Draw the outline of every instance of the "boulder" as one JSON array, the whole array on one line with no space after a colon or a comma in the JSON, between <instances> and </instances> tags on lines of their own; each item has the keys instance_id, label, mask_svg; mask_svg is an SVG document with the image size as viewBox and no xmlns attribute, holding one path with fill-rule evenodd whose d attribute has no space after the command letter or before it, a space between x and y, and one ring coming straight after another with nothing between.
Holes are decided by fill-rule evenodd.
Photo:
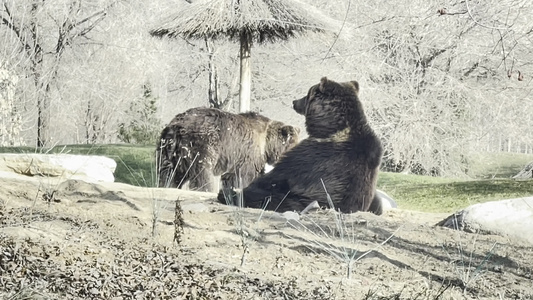
<instances>
[{"instance_id":1,"label":"boulder","mask_svg":"<svg viewBox=\"0 0 533 300\"><path fill-rule=\"evenodd\" d=\"M115 178L113 174L116 168L116 163L113 159L102 156L92 156L65 154L47 154L25 153L23 154L0 154L0 177L19 177L23 176L30 177L45 177L63 180L72 179L77 179L89 182L113 182Z\"/></svg>"},{"instance_id":2,"label":"boulder","mask_svg":"<svg viewBox=\"0 0 533 300\"><path fill-rule=\"evenodd\" d=\"M437 226L442 226L454 229L470 232L502 235L525 241L533 244L533 197L526 197L481 203L470 206L448 217L437 224Z\"/></svg>"},{"instance_id":3,"label":"boulder","mask_svg":"<svg viewBox=\"0 0 533 300\"><path fill-rule=\"evenodd\" d=\"M517 175L513 176L514 179L532 179L533 177L533 162L531 162L525 166Z\"/></svg>"},{"instance_id":4,"label":"boulder","mask_svg":"<svg viewBox=\"0 0 533 300\"><path fill-rule=\"evenodd\" d=\"M381 200L382 202L382 207L384 212L389 210L398 208L397 204L394 199L385 192L381 190L376 189L376 193Z\"/></svg>"}]
</instances>

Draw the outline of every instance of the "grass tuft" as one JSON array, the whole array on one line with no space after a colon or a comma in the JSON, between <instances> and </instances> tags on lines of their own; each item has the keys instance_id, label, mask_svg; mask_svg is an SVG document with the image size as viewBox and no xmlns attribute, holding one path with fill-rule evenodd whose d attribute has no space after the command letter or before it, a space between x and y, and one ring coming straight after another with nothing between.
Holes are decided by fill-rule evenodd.
<instances>
[{"instance_id":1,"label":"grass tuft","mask_svg":"<svg viewBox=\"0 0 533 300\"><path fill-rule=\"evenodd\" d=\"M340 262L346 264L346 278L351 279L352 270L354 263L358 261L370 253L376 250L388 242L396 233L401 227L399 228L384 241L372 249L364 252L356 249L357 240L356 235L357 230L354 225L354 221L349 224L346 218L350 216L336 210L330 195L327 191L323 181L321 180L331 212L333 215L335 226L334 230L329 232L316 221L312 219L312 215L304 215L307 222L300 221L299 219L291 219L286 222L294 229L303 232L308 233L310 237L301 236L309 245L307 248L313 252L317 249L328 254Z\"/></svg>"},{"instance_id":2,"label":"grass tuft","mask_svg":"<svg viewBox=\"0 0 533 300\"><path fill-rule=\"evenodd\" d=\"M457 277L461 283L464 295L466 295L468 290L477 279L483 275L487 267L487 265L494 253L497 243L493 243L484 256L480 256L475 253L479 251L477 242L478 234L470 235L466 235L465 238L459 236L461 231L457 231L456 237L452 244L443 243L443 249L446 253L453 267ZM455 224L458 224L457 219Z\"/></svg>"}]
</instances>

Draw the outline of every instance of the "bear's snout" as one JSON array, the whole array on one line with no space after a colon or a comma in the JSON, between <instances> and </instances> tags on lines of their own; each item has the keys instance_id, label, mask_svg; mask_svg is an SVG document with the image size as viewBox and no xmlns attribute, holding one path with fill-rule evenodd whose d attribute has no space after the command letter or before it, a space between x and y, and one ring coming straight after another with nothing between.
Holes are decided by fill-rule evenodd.
<instances>
[{"instance_id":1,"label":"bear's snout","mask_svg":"<svg viewBox=\"0 0 533 300\"><path fill-rule=\"evenodd\" d=\"M294 100L293 103L293 109L298 113L302 115L305 115L305 107L306 101L305 97L303 98L298 100Z\"/></svg>"}]
</instances>

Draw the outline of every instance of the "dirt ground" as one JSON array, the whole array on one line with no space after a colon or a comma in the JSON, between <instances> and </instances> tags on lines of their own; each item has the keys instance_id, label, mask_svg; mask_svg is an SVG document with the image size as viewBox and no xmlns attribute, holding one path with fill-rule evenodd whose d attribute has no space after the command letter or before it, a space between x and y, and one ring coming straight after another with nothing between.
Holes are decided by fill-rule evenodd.
<instances>
[{"instance_id":1,"label":"dirt ground","mask_svg":"<svg viewBox=\"0 0 533 300\"><path fill-rule=\"evenodd\" d=\"M118 183L93 184L72 180L57 184L42 178L20 179L2 178L0 186L0 298L5 299L533 299L533 246L498 236L467 233L433 226L447 215L394 210L380 216L364 213L340 216L329 210L316 211L300 216L231 207L216 203L213 194L166 189L140 188ZM183 232L175 230L175 199L181 200Z\"/></svg>"}]
</instances>

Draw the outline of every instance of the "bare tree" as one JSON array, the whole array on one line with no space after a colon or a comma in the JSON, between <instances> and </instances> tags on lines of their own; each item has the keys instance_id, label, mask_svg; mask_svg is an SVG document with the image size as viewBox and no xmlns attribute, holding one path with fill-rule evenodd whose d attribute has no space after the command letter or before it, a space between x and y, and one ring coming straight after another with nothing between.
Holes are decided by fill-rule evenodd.
<instances>
[{"instance_id":1,"label":"bare tree","mask_svg":"<svg viewBox=\"0 0 533 300\"><path fill-rule=\"evenodd\" d=\"M533 59L532 28L528 18L533 12L533 3L521 0L453 1L444 3L434 0L401 0L394 2L378 0L371 3L347 1L303 0L330 15L346 21L337 36L309 35L275 44L266 43L254 50L251 109L301 127L305 120L291 109L291 101L301 96L324 75L338 81L359 80L361 87L361 99L373 125L383 139L386 150L385 162L395 171L455 174L464 170L469 153L483 151L533 151L532 110ZM110 0L89 1L59 0L48 1L20 0L2 0L0 11L0 65L20 79L14 91L13 108L21 119L22 134L26 136L40 117L42 128L50 117L51 138L61 142L100 143L115 142L120 123L128 124L134 116L127 111L132 101L137 101L143 83L150 82L158 104L157 114L164 124L176 114L194 106L209 105L237 109L239 93L239 46L224 39L206 41L203 35L198 41L179 39L171 40L150 38L148 30L160 22L160 15L173 9L191 5L170 0L128 0L126 5L116 5ZM60 124L73 124L72 128Z\"/></svg>"},{"instance_id":2,"label":"bare tree","mask_svg":"<svg viewBox=\"0 0 533 300\"><path fill-rule=\"evenodd\" d=\"M4 0L0 12L0 24L6 27L14 33L19 43L18 47L28 60L28 75L32 77L37 109L37 147L46 146L50 140L50 118L51 90L58 77L58 70L65 51L79 39L88 38L88 34L106 17L108 9L119 1L112 1L100 7L84 6L82 1L78 0L65 1L64 3L50 3L43 0L30 0L13 2L9 3ZM25 19L26 13L29 17Z\"/></svg>"},{"instance_id":3,"label":"bare tree","mask_svg":"<svg viewBox=\"0 0 533 300\"><path fill-rule=\"evenodd\" d=\"M531 31L524 12L533 12L532 4L524 1L460 1L450 3L448 7L443 7L435 1L407 1L395 4L393 8L384 1L367 6L362 4L348 15L348 21L353 21L351 28L353 37L357 37L357 43L347 44L340 39L334 50L341 54L336 58L348 68L352 68L362 82L362 99L369 99L368 108L371 119L383 139L386 150L385 163L389 170L439 174L456 174L465 171L469 153L486 147L479 147L483 143L489 143L487 136L501 140L500 136L505 134L504 143L524 141L520 136L526 134L525 128L519 123L527 124L530 118L524 109L529 106L530 82L526 76L531 70L532 46L527 38ZM327 62L335 59L333 53ZM518 149L517 144L510 149Z\"/></svg>"}]
</instances>

